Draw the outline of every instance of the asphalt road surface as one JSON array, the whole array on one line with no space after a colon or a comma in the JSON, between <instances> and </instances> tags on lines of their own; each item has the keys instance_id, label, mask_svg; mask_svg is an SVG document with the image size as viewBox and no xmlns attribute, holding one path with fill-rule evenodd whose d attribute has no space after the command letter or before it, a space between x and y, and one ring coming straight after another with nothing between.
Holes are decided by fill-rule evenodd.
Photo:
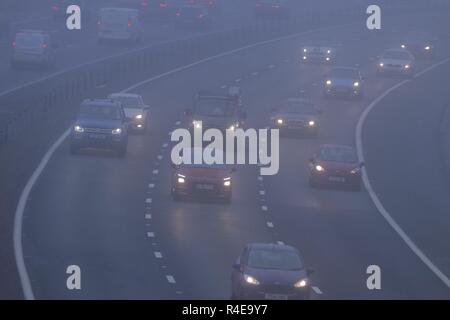
<instances>
[{"instance_id":1,"label":"asphalt road surface","mask_svg":"<svg viewBox=\"0 0 450 320\"><path fill-rule=\"evenodd\" d=\"M35 296L39 299L115 299L126 298L149 299L229 299L231 265L248 242L284 242L301 250L308 267L315 269L312 281L315 299L450 298L450 288L425 265L380 214L366 191L356 192L311 189L308 185L308 159L321 143L355 144L355 128L361 114L368 104L402 79L376 77L374 58L384 49L398 43L408 27L408 19L388 22L382 31L373 33L351 26L320 31L255 47L210 61L135 88L151 107L148 133L130 137L127 156L120 160L104 151L71 156L67 139L58 147L33 189L24 212L23 229L24 257ZM256 166L239 166L233 177L233 202L229 205L191 201L174 203L170 195L170 152L169 133L184 122L183 110L189 105L195 92L202 89L219 91L236 84L242 87L248 118L246 127L265 128L272 108L285 98L298 95L302 91L316 101L323 112L320 121L320 133L317 139L280 139L280 170L277 175L261 177ZM446 64L412 80L386 98L369 114L363 140L369 177L386 208L412 239L446 276L450 276L448 239L450 224L449 217L448 186L436 164L436 154L421 147L433 144L430 132L438 118L437 114L448 96L444 85L449 66ZM323 100L322 93L323 75L329 67L299 64L300 47L309 38L319 36L339 40L339 65L359 66L365 76L365 95L363 101ZM427 17L417 24L439 36L439 61L450 55L449 39L440 28L449 24L443 16ZM66 288L66 267L73 264L80 265L82 272L82 289L71 291ZM377 264L382 270L382 290L367 290L366 267ZM438 61L420 61L417 69L423 70Z\"/></svg>"}]
</instances>

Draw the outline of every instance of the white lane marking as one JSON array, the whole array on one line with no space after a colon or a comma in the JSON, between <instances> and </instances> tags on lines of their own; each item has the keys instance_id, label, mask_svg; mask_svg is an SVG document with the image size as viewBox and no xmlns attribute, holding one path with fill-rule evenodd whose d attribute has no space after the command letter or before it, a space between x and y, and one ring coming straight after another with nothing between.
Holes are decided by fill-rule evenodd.
<instances>
[{"instance_id":1,"label":"white lane marking","mask_svg":"<svg viewBox=\"0 0 450 320\"><path fill-rule=\"evenodd\" d=\"M268 209L268 207L264 205L262 206L261 207L261 208L263 211L267 211Z\"/></svg>"},{"instance_id":2,"label":"white lane marking","mask_svg":"<svg viewBox=\"0 0 450 320\"><path fill-rule=\"evenodd\" d=\"M70 129L67 129L45 154L38 166L27 182L22 192L15 212L13 236L14 246L14 251L16 263L22 287L24 296L26 300L33 300L35 299L29 278L24 260L22 241L22 226L23 216L28 198L34 185L50 160L52 155L56 150L70 134Z\"/></svg>"},{"instance_id":3,"label":"white lane marking","mask_svg":"<svg viewBox=\"0 0 450 320\"><path fill-rule=\"evenodd\" d=\"M164 148L167 148L168 144L169 143L165 143L161 146Z\"/></svg>"},{"instance_id":4,"label":"white lane marking","mask_svg":"<svg viewBox=\"0 0 450 320\"><path fill-rule=\"evenodd\" d=\"M155 175L156 175L160 172L158 171L160 170L156 169L151 172Z\"/></svg>"},{"instance_id":5,"label":"white lane marking","mask_svg":"<svg viewBox=\"0 0 450 320\"><path fill-rule=\"evenodd\" d=\"M267 226L270 228L274 228L274 224L271 222L267 222Z\"/></svg>"},{"instance_id":6,"label":"white lane marking","mask_svg":"<svg viewBox=\"0 0 450 320\"><path fill-rule=\"evenodd\" d=\"M145 202L148 204L151 204L152 202L152 198L147 198Z\"/></svg>"},{"instance_id":7,"label":"white lane marking","mask_svg":"<svg viewBox=\"0 0 450 320\"><path fill-rule=\"evenodd\" d=\"M254 72L250 74L253 76L258 76L259 73L258 72Z\"/></svg>"},{"instance_id":8,"label":"white lane marking","mask_svg":"<svg viewBox=\"0 0 450 320\"><path fill-rule=\"evenodd\" d=\"M181 291L176 291L177 296L178 295L182 295L184 293Z\"/></svg>"},{"instance_id":9,"label":"white lane marking","mask_svg":"<svg viewBox=\"0 0 450 320\"><path fill-rule=\"evenodd\" d=\"M258 176L258 180L261 181L263 181L263 177L262 176Z\"/></svg>"},{"instance_id":10,"label":"white lane marking","mask_svg":"<svg viewBox=\"0 0 450 320\"><path fill-rule=\"evenodd\" d=\"M223 89L227 88L227 85L223 85L219 88Z\"/></svg>"},{"instance_id":11,"label":"white lane marking","mask_svg":"<svg viewBox=\"0 0 450 320\"><path fill-rule=\"evenodd\" d=\"M265 191L264 190L260 190L259 193L261 195L265 195Z\"/></svg>"},{"instance_id":12,"label":"white lane marking","mask_svg":"<svg viewBox=\"0 0 450 320\"><path fill-rule=\"evenodd\" d=\"M32 176L23 190L15 213L14 228L14 251L18 270L23 292L24 292L25 299L32 300L34 297L23 257L22 239L22 224L26 201L32 188L36 182L39 176L56 150L70 134L70 128L61 135L47 152L40 164L34 171ZM355 22L342 25L315 29L263 41L238 48L215 55L169 71L158 75L137 83L119 92L126 93L146 84L168 76L191 68L210 61L260 46L273 43L284 40L292 39L303 35L342 28L355 25ZM66 72L85 66L94 64L113 57L109 56L66 69L64 69L34 81L28 82L17 87L0 92L0 96L5 95L17 90L36 83L53 78ZM147 48L145 47L135 50L136 52ZM166 148L168 144L166 143L162 148ZM120 56L125 54L123 53L115 55ZM130 52L124 53L129 55Z\"/></svg>"},{"instance_id":13,"label":"white lane marking","mask_svg":"<svg viewBox=\"0 0 450 320\"><path fill-rule=\"evenodd\" d=\"M174 284L176 283L175 278L171 275L166 275L166 278L168 282Z\"/></svg>"},{"instance_id":14,"label":"white lane marking","mask_svg":"<svg viewBox=\"0 0 450 320\"><path fill-rule=\"evenodd\" d=\"M153 183L151 183L147 186L151 189L155 187L155 184Z\"/></svg>"},{"instance_id":15,"label":"white lane marking","mask_svg":"<svg viewBox=\"0 0 450 320\"><path fill-rule=\"evenodd\" d=\"M150 238L154 238L155 236L154 232L147 232L147 236Z\"/></svg>"},{"instance_id":16,"label":"white lane marking","mask_svg":"<svg viewBox=\"0 0 450 320\"><path fill-rule=\"evenodd\" d=\"M238 78L234 80L236 81L234 82L238 83L242 81L242 79L240 78Z\"/></svg>"},{"instance_id":17,"label":"white lane marking","mask_svg":"<svg viewBox=\"0 0 450 320\"><path fill-rule=\"evenodd\" d=\"M161 252L155 251L154 254L156 258L161 259L162 257L162 256Z\"/></svg>"},{"instance_id":18,"label":"white lane marking","mask_svg":"<svg viewBox=\"0 0 450 320\"><path fill-rule=\"evenodd\" d=\"M419 258L446 286L450 288L450 279L435 265L431 261L418 247L396 222L382 204L374 190L369 180L366 167L362 167L362 171L363 175L362 176L365 187L378 211L385 219L394 230L408 246L414 254L416 254ZM411 80L404 80L390 88L375 99L363 112L357 123L356 132L356 144L359 161L364 161L364 153L362 141L362 129L366 119L371 110L384 98L392 92L410 81ZM450 57L444 60L427 68L416 74L414 79L450 61Z\"/></svg>"},{"instance_id":19,"label":"white lane marking","mask_svg":"<svg viewBox=\"0 0 450 320\"><path fill-rule=\"evenodd\" d=\"M275 65L269 65L268 68L271 69L275 68Z\"/></svg>"},{"instance_id":20,"label":"white lane marking","mask_svg":"<svg viewBox=\"0 0 450 320\"><path fill-rule=\"evenodd\" d=\"M319 295L323 294L323 293L320 289L320 288L316 286L313 286L311 287L314 292Z\"/></svg>"},{"instance_id":21,"label":"white lane marking","mask_svg":"<svg viewBox=\"0 0 450 320\"><path fill-rule=\"evenodd\" d=\"M158 155L157 158L158 160L162 160L163 158L163 156L162 155Z\"/></svg>"},{"instance_id":22,"label":"white lane marking","mask_svg":"<svg viewBox=\"0 0 450 320\"><path fill-rule=\"evenodd\" d=\"M181 124L181 121L176 121L175 125L178 126Z\"/></svg>"},{"instance_id":23,"label":"white lane marking","mask_svg":"<svg viewBox=\"0 0 450 320\"><path fill-rule=\"evenodd\" d=\"M145 219L149 219L148 220L152 219L152 215L150 214L145 214Z\"/></svg>"}]
</instances>

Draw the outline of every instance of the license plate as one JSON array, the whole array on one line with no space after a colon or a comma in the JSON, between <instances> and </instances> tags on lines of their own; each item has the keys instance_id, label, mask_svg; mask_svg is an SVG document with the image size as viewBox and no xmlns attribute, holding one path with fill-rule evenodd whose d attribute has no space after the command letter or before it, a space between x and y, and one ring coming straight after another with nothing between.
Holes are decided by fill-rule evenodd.
<instances>
[{"instance_id":1,"label":"license plate","mask_svg":"<svg viewBox=\"0 0 450 320\"><path fill-rule=\"evenodd\" d=\"M214 186L211 184L197 184L197 189L202 190L213 190Z\"/></svg>"},{"instance_id":2,"label":"license plate","mask_svg":"<svg viewBox=\"0 0 450 320\"><path fill-rule=\"evenodd\" d=\"M287 295L279 294L265 294L265 299L272 300L288 300L288 296Z\"/></svg>"},{"instance_id":3,"label":"license plate","mask_svg":"<svg viewBox=\"0 0 450 320\"><path fill-rule=\"evenodd\" d=\"M345 178L343 177L339 177L331 176L327 179L329 179L329 181L336 182L345 182Z\"/></svg>"},{"instance_id":4,"label":"license plate","mask_svg":"<svg viewBox=\"0 0 450 320\"><path fill-rule=\"evenodd\" d=\"M105 139L106 137L106 135L102 134L90 134L89 137L93 139Z\"/></svg>"}]
</instances>

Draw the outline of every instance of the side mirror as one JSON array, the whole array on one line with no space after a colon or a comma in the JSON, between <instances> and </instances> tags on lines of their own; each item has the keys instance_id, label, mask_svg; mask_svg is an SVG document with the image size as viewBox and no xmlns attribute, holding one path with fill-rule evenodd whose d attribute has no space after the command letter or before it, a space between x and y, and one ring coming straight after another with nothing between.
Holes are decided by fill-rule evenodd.
<instances>
[{"instance_id":1,"label":"side mirror","mask_svg":"<svg viewBox=\"0 0 450 320\"><path fill-rule=\"evenodd\" d=\"M308 277L315 273L315 270L310 268L309 267L306 271L306 273Z\"/></svg>"},{"instance_id":2,"label":"side mirror","mask_svg":"<svg viewBox=\"0 0 450 320\"><path fill-rule=\"evenodd\" d=\"M191 116L192 114L192 109L188 108L186 108L184 112L185 115L187 116Z\"/></svg>"}]
</instances>

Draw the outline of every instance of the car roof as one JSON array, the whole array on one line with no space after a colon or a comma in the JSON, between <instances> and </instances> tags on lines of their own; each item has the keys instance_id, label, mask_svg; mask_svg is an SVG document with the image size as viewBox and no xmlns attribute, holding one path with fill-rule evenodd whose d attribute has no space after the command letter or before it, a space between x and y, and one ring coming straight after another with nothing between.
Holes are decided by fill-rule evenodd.
<instances>
[{"instance_id":1,"label":"car roof","mask_svg":"<svg viewBox=\"0 0 450 320\"><path fill-rule=\"evenodd\" d=\"M109 106L122 106L121 103L116 100L110 99L85 99L82 103L82 105L87 105L87 106L91 105L100 106L98 105Z\"/></svg>"},{"instance_id":2,"label":"car roof","mask_svg":"<svg viewBox=\"0 0 450 320\"><path fill-rule=\"evenodd\" d=\"M299 254L298 250L295 248L291 246L285 244L269 243L249 243L247 247L251 250L274 250L287 251L294 252L298 254Z\"/></svg>"}]
</instances>

